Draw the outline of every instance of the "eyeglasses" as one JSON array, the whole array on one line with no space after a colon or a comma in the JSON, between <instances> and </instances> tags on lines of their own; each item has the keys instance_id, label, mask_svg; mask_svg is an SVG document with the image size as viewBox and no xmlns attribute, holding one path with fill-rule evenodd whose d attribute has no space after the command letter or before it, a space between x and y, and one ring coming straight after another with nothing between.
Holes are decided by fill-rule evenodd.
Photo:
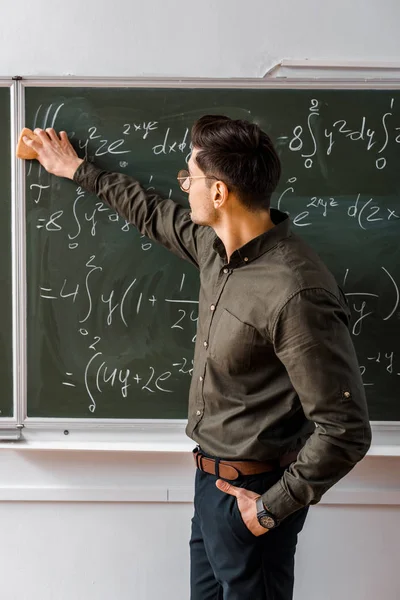
<instances>
[{"instance_id":1,"label":"eyeglasses","mask_svg":"<svg viewBox=\"0 0 400 600\"><path fill-rule=\"evenodd\" d=\"M205 178L212 178L218 180L218 178L214 176L191 176L189 172L186 170L181 170L178 172L177 179L180 187L183 191L188 192L190 188L192 179Z\"/></svg>"}]
</instances>

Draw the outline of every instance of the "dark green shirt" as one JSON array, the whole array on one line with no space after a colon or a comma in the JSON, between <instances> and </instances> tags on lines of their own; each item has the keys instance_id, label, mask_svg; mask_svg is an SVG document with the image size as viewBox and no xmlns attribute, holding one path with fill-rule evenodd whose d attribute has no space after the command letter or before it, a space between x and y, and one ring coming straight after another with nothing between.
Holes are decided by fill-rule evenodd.
<instances>
[{"instance_id":1,"label":"dark green shirt","mask_svg":"<svg viewBox=\"0 0 400 600\"><path fill-rule=\"evenodd\" d=\"M228 263L223 244L211 228L197 225L191 221L189 210L172 201L145 192L136 180L123 174L105 172L84 161L75 174L74 182L95 194L146 235L197 267L200 272L199 318L189 402L187 433L207 454L226 459L270 460L302 447L297 459L284 473L281 479L263 495L263 501L277 518L282 519L303 506L317 503L325 492L351 469L365 454L370 446L371 434L363 384L349 329L349 311L345 297L331 274L314 251L291 231L288 215L271 208L271 218L276 226L234 251Z\"/></svg>"}]
</instances>

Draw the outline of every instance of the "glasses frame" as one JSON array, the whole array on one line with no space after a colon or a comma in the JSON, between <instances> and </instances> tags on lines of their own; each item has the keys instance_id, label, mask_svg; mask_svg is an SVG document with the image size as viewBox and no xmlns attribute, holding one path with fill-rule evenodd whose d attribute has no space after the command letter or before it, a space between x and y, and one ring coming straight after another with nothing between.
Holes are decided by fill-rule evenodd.
<instances>
[{"instance_id":1,"label":"glasses frame","mask_svg":"<svg viewBox=\"0 0 400 600\"><path fill-rule=\"evenodd\" d=\"M177 177L178 183L181 190L187 193L190 189L191 185L191 180L194 179L198 179L202 178L209 179L209 178L218 180L219 179L215 176L191 176L188 170L184 169L183 169L178 172ZM182 181L187 181L185 180L189 180L189 184L186 189L181 182Z\"/></svg>"}]
</instances>

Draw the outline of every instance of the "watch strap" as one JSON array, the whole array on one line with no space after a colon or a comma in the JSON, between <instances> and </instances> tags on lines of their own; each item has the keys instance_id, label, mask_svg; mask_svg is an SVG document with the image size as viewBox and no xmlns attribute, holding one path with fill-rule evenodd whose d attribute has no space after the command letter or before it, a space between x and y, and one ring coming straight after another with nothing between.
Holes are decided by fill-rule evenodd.
<instances>
[{"instance_id":1,"label":"watch strap","mask_svg":"<svg viewBox=\"0 0 400 600\"><path fill-rule=\"evenodd\" d=\"M268 510L265 506L262 500L261 496L256 499L256 505L257 517L261 525L265 527L263 523L263 519L267 518L270 522L270 526L267 528L269 529L277 527L279 524L279 522L275 515Z\"/></svg>"}]
</instances>

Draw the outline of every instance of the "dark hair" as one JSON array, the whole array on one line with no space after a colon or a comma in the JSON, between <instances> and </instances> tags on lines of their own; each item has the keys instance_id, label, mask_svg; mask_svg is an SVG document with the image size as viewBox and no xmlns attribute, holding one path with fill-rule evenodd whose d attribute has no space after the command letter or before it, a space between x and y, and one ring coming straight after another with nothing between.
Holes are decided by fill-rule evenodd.
<instances>
[{"instance_id":1,"label":"dark hair","mask_svg":"<svg viewBox=\"0 0 400 600\"><path fill-rule=\"evenodd\" d=\"M244 120L234 120L228 117L219 115L205 115L194 123L191 134L193 147L198 149L195 159L197 164L206 175L213 175L225 182L227 186L235 191L243 204L251 210L269 209L271 196L277 186L281 173L281 163L270 138L258 125Z\"/></svg>"}]
</instances>

